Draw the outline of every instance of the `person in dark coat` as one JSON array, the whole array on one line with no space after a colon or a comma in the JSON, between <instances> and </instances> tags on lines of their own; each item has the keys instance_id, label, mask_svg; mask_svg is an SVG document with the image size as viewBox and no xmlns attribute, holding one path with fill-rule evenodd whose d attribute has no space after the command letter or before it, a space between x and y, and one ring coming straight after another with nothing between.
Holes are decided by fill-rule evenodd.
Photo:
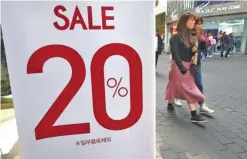
<instances>
[{"instance_id":1,"label":"person in dark coat","mask_svg":"<svg viewBox=\"0 0 247 159\"><path fill-rule=\"evenodd\" d=\"M158 31L157 29L156 32L156 37L158 38L157 43L158 43L157 46L158 46L156 52L155 51L156 55L155 59L156 61L155 60L155 65L157 68L158 59L160 54L161 54L163 47L163 41L159 32Z\"/></svg>"},{"instance_id":2,"label":"person in dark coat","mask_svg":"<svg viewBox=\"0 0 247 159\"><path fill-rule=\"evenodd\" d=\"M207 50L206 39L203 34L204 33L199 33L198 38L198 50L199 54L198 58L201 59L199 61L204 58L205 60L207 57Z\"/></svg>"},{"instance_id":3,"label":"person in dark coat","mask_svg":"<svg viewBox=\"0 0 247 159\"><path fill-rule=\"evenodd\" d=\"M225 58L228 58L230 52L234 45L234 38L233 33L230 33L228 37L227 35L226 44L226 51Z\"/></svg>"},{"instance_id":4,"label":"person in dark coat","mask_svg":"<svg viewBox=\"0 0 247 159\"><path fill-rule=\"evenodd\" d=\"M223 33L220 40L221 42L221 56L220 54L221 59L225 56L223 56L225 49L226 51L227 46L227 42L228 36L227 37L226 32L223 32Z\"/></svg>"}]
</instances>

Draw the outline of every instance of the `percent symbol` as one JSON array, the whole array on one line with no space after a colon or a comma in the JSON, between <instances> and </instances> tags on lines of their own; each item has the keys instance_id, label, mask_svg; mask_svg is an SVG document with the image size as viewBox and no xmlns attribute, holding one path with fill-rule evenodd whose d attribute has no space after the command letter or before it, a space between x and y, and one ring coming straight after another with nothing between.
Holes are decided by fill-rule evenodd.
<instances>
[{"instance_id":1,"label":"percent symbol","mask_svg":"<svg viewBox=\"0 0 247 159\"><path fill-rule=\"evenodd\" d=\"M118 95L121 97L123 97L127 96L128 92L127 88L123 87L121 87L119 88L120 85L122 80L122 76L118 82L115 78L109 78L107 81L107 86L110 88L115 88L114 94L113 95L113 99L118 91ZM123 93L123 91L124 89L125 93Z\"/></svg>"}]
</instances>

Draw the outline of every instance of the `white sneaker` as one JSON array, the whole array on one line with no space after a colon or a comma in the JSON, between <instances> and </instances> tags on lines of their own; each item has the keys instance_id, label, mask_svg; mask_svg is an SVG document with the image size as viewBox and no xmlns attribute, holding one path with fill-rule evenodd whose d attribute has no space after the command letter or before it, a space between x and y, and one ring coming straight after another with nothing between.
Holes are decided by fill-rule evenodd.
<instances>
[{"instance_id":1,"label":"white sneaker","mask_svg":"<svg viewBox=\"0 0 247 159\"><path fill-rule=\"evenodd\" d=\"M203 104L200 110L200 113L203 114L210 114L215 112L215 111L209 108L208 107L206 104Z\"/></svg>"},{"instance_id":2,"label":"white sneaker","mask_svg":"<svg viewBox=\"0 0 247 159\"><path fill-rule=\"evenodd\" d=\"M182 106L182 104L180 100L181 99L174 99L174 104L178 106Z\"/></svg>"}]
</instances>

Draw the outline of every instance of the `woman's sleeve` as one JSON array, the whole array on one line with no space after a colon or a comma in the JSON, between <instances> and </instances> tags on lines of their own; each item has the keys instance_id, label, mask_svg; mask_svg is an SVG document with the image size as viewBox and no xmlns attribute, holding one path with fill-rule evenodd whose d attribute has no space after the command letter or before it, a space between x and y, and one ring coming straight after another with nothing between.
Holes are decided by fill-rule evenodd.
<instances>
[{"instance_id":1,"label":"woman's sleeve","mask_svg":"<svg viewBox=\"0 0 247 159\"><path fill-rule=\"evenodd\" d=\"M180 42L179 36L175 36L177 35L173 36L170 40L170 47L172 55L173 58L178 68L180 69L181 73L184 72L185 72L186 74L187 70L183 64L178 52L179 50L179 40Z\"/></svg>"},{"instance_id":2,"label":"woman's sleeve","mask_svg":"<svg viewBox=\"0 0 247 159\"><path fill-rule=\"evenodd\" d=\"M192 57L195 56L196 52L198 52L199 48L198 50L199 46L199 41L200 40L196 39L196 43L194 47L198 48L197 49L197 51L195 52L192 51L193 46L192 48L189 48L189 52L193 53L192 54Z\"/></svg>"}]
</instances>

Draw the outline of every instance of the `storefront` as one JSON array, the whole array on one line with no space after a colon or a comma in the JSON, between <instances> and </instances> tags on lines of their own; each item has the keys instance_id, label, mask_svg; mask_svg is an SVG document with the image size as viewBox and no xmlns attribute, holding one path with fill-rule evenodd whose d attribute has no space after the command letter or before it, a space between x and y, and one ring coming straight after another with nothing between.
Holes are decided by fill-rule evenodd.
<instances>
[{"instance_id":1,"label":"storefront","mask_svg":"<svg viewBox=\"0 0 247 159\"><path fill-rule=\"evenodd\" d=\"M226 34L228 34L233 33L235 42L235 48L233 51L233 53L244 53L247 47L246 46L246 35L243 31L247 29L247 15L239 17L232 17L234 18L226 17L218 20L209 19L205 19L205 21L203 25L204 32L207 33L209 32L213 34L213 36L217 36L218 32L221 31L226 32Z\"/></svg>"},{"instance_id":2,"label":"storefront","mask_svg":"<svg viewBox=\"0 0 247 159\"><path fill-rule=\"evenodd\" d=\"M247 47L247 12L247 2L241 1L243 2L236 2L221 4L213 5L209 5L209 3L207 2L203 3L205 4L192 9L186 10L180 13L176 13L176 9L170 16L169 14L166 18L167 30L165 30L169 33L165 35L168 40L172 34L174 26L176 26L179 15L180 15L186 12L191 12L202 17L203 17L204 21L203 28L205 33L210 32L216 36L220 30L224 31L228 34L232 32L235 38L236 46L233 52L238 53L246 53Z\"/></svg>"},{"instance_id":3,"label":"storefront","mask_svg":"<svg viewBox=\"0 0 247 159\"><path fill-rule=\"evenodd\" d=\"M165 12L164 12L162 13L161 13L157 15L156 16L156 29L160 32L164 32L165 30L164 31L165 27Z\"/></svg>"}]
</instances>

